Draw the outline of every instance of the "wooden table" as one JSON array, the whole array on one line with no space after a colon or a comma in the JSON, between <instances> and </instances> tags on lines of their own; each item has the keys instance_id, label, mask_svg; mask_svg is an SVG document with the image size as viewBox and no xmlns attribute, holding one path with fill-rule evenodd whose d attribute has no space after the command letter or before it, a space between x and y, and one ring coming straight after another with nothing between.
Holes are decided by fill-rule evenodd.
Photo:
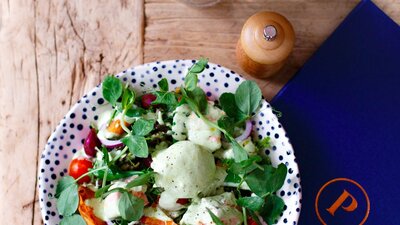
<instances>
[{"instance_id":1,"label":"wooden table","mask_svg":"<svg viewBox=\"0 0 400 225\"><path fill-rule=\"evenodd\" d=\"M0 219L2 224L42 224L38 201L36 176L39 156L50 134L60 120L73 104L86 92L99 83L106 73L116 73L134 65L157 60L197 58L201 56L209 57L210 61L218 63L244 74L235 62L234 49L242 26L246 18L258 11L265 10L277 11L286 16L294 26L297 37L294 51L287 65L276 78L266 81L259 81L265 97L270 100L282 86L319 46L358 2L358 0L341 0L335 1L319 0L264 0L224 0L219 4L210 8L191 8L179 2L171 0L114 0L110 1L102 0L59 0L55 1L41 0L1 0L0 5L0 70L1 74L0 89ZM400 24L400 0L375 0L377 4L396 21Z\"/></svg>"}]
</instances>

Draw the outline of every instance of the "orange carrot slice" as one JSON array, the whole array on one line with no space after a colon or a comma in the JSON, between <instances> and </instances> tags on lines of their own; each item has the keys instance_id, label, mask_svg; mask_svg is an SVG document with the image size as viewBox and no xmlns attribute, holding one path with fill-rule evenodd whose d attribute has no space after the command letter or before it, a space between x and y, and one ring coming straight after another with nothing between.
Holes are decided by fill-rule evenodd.
<instances>
[{"instance_id":1,"label":"orange carrot slice","mask_svg":"<svg viewBox=\"0 0 400 225\"><path fill-rule=\"evenodd\" d=\"M124 134L125 132L122 127L120 123L120 120L119 119L115 120L111 121L111 122L107 128L108 131L115 134L120 135ZM130 124L125 121L125 126L129 126Z\"/></svg>"},{"instance_id":2,"label":"orange carrot slice","mask_svg":"<svg viewBox=\"0 0 400 225\"><path fill-rule=\"evenodd\" d=\"M89 199L94 197L94 192L88 188L81 186L79 188L79 200L80 198L78 210L80 214L85 221L87 225L106 225L106 222L103 221L95 216L93 209L85 204L85 199Z\"/></svg>"}]
</instances>

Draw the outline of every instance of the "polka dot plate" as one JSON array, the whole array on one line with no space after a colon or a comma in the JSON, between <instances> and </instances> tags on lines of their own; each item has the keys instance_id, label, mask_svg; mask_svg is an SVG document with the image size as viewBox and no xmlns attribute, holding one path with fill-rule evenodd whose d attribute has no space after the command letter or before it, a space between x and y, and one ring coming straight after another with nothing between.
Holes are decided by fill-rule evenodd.
<instances>
[{"instance_id":1,"label":"polka dot plate","mask_svg":"<svg viewBox=\"0 0 400 225\"><path fill-rule=\"evenodd\" d=\"M55 194L57 180L66 175L69 163L74 153L82 147L83 141L90 129L90 123L97 120L102 112L111 108L102 97L101 86L99 85L78 101L61 121L49 139L41 158L38 179L40 206L43 219L45 225L57 225L62 217L57 212ZM271 148L266 150L274 166L284 162L288 168L288 173L284 185L277 193L285 202L285 209L277 224L281 225L285 224L296 225L301 210L301 196L300 177L292 146L283 128L274 114L269 103L263 100L259 112L253 117L254 133L261 138L268 136L271 138ZM191 60L175 60L150 63L128 69L117 75L121 80L130 84L137 93L145 93L157 88L157 83L161 78L165 78L169 81L170 89L180 86L188 69L195 61ZM234 92L238 86L244 79L233 71L216 64L208 63L207 67L199 76L199 85L211 99L218 99L223 92Z\"/></svg>"}]
</instances>

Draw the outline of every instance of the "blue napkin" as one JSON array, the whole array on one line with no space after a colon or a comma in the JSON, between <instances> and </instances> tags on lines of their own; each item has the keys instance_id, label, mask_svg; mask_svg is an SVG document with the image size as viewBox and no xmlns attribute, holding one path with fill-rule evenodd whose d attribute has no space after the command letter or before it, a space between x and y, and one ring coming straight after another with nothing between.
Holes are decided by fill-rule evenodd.
<instances>
[{"instance_id":1,"label":"blue napkin","mask_svg":"<svg viewBox=\"0 0 400 225\"><path fill-rule=\"evenodd\" d=\"M400 27L370 1L364 0L357 6L296 75L278 94L270 103L284 115L280 118L294 147L300 170L303 197L301 214L299 224L311 225L324 223L330 225L356 225L360 224L385 225L400 225L400 197Z\"/></svg>"}]
</instances>

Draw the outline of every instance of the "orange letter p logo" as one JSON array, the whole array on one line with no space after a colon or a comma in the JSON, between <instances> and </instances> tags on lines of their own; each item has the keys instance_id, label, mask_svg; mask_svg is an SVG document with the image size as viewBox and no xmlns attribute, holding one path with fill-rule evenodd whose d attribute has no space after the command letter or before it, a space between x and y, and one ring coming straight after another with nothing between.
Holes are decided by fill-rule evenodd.
<instances>
[{"instance_id":1,"label":"orange letter p logo","mask_svg":"<svg viewBox=\"0 0 400 225\"><path fill-rule=\"evenodd\" d=\"M332 206L327 209L326 210L333 216L339 207L342 206L342 209L348 212L352 212L353 211L357 208L358 204L357 200L349 193L348 194L347 190L344 190L342 194L340 196L332 205ZM351 198L351 203L347 206L343 206L343 204L347 198Z\"/></svg>"}]
</instances>

